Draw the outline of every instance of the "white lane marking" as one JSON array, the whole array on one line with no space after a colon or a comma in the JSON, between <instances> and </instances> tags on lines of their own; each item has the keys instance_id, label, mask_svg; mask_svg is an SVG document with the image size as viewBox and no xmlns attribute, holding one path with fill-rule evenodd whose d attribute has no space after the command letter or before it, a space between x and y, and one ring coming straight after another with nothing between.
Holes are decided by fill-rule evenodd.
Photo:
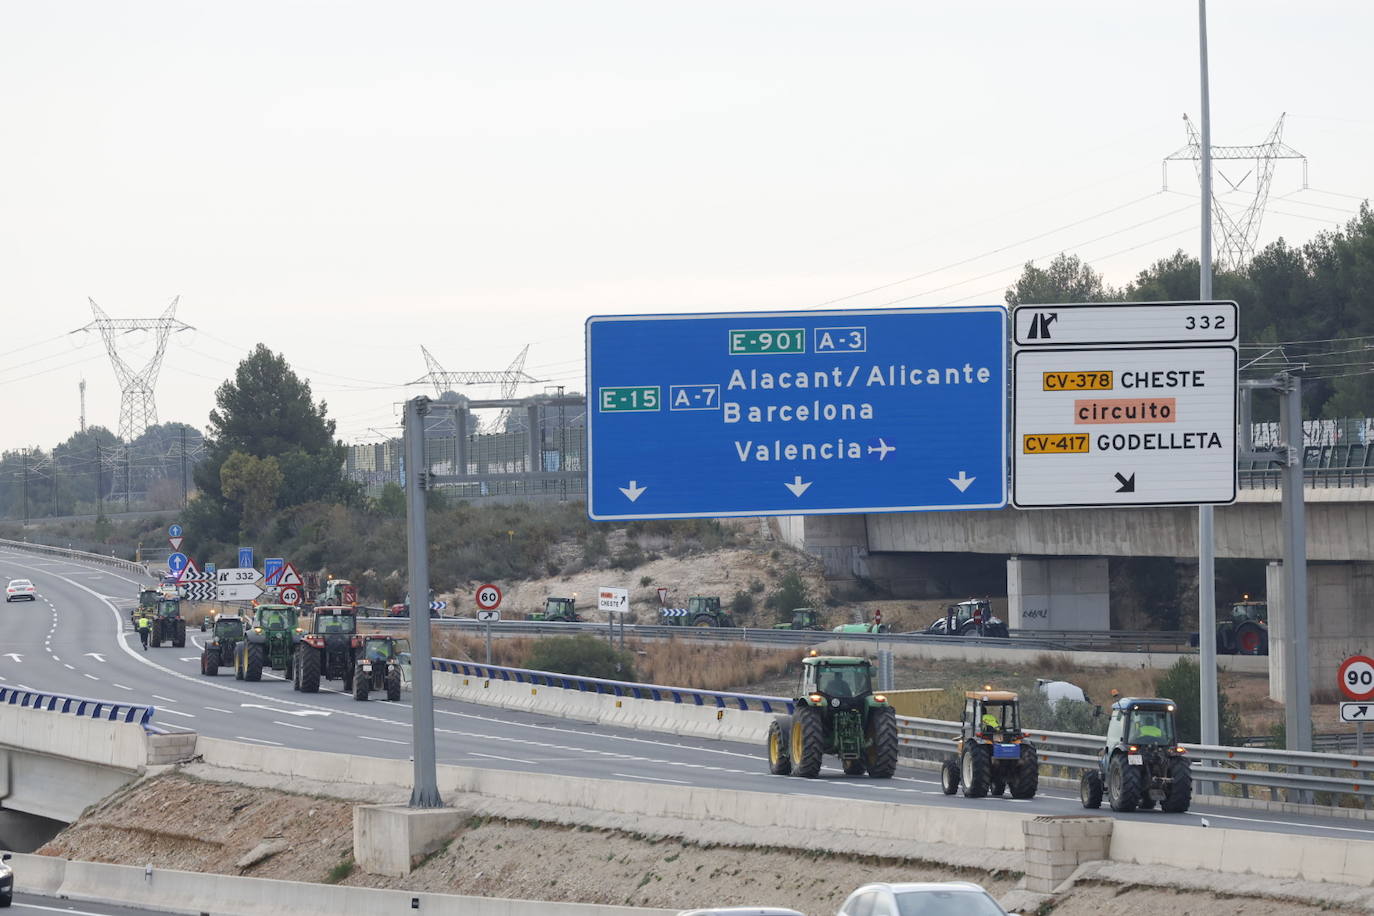
<instances>
[{"instance_id":1,"label":"white lane marking","mask_svg":"<svg viewBox=\"0 0 1374 916\"><path fill-rule=\"evenodd\" d=\"M273 724L280 725L285 727L303 730L314 730L313 727L306 726L273 720Z\"/></svg>"},{"instance_id":2,"label":"white lane marking","mask_svg":"<svg viewBox=\"0 0 1374 916\"><path fill-rule=\"evenodd\" d=\"M13 910L26 909L65 914L68 916L108 916L108 914L101 914L87 911L64 907L55 907L16 901L12 904Z\"/></svg>"},{"instance_id":3,"label":"white lane marking","mask_svg":"<svg viewBox=\"0 0 1374 916\"><path fill-rule=\"evenodd\" d=\"M205 709L209 710L223 713L228 714L232 714L234 711L211 706L206 706Z\"/></svg>"},{"instance_id":4,"label":"white lane marking","mask_svg":"<svg viewBox=\"0 0 1374 916\"><path fill-rule=\"evenodd\" d=\"M96 661L103 664L105 661L103 654L94 652L88 652L83 654L88 657L94 657Z\"/></svg>"},{"instance_id":5,"label":"white lane marking","mask_svg":"<svg viewBox=\"0 0 1374 916\"><path fill-rule=\"evenodd\" d=\"M70 670L75 670L74 666L70 664L64 663L64 667L65 667Z\"/></svg>"},{"instance_id":6,"label":"white lane marking","mask_svg":"<svg viewBox=\"0 0 1374 916\"><path fill-rule=\"evenodd\" d=\"M191 640L196 647L202 649L206 648L201 644L196 636L192 634Z\"/></svg>"},{"instance_id":7,"label":"white lane marking","mask_svg":"<svg viewBox=\"0 0 1374 916\"><path fill-rule=\"evenodd\" d=\"M195 718L196 716L192 714L171 709L165 708L159 708L158 712L178 715L184 717Z\"/></svg>"},{"instance_id":8,"label":"white lane marking","mask_svg":"<svg viewBox=\"0 0 1374 916\"><path fill-rule=\"evenodd\" d=\"M84 676L90 679L98 681L101 679L97 677L88 673L87 672Z\"/></svg>"},{"instance_id":9,"label":"white lane marking","mask_svg":"<svg viewBox=\"0 0 1374 916\"><path fill-rule=\"evenodd\" d=\"M128 691L133 689L127 686L117 683L113 683L114 687Z\"/></svg>"},{"instance_id":10,"label":"white lane marking","mask_svg":"<svg viewBox=\"0 0 1374 916\"><path fill-rule=\"evenodd\" d=\"M690 782L659 777L640 776L634 774L616 773L611 773L614 776L631 779L670 783L682 785L690 785Z\"/></svg>"},{"instance_id":11,"label":"white lane marking","mask_svg":"<svg viewBox=\"0 0 1374 916\"><path fill-rule=\"evenodd\" d=\"M242 736L237 736L236 740L246 741L280 747L285 745L282 743L258 738Z\"/></svg>"},{"instance_id":12,"label":"white lane marking","mask_svg":"<svg viewBox=\"0 0 1374 916\"><path fill-rule=\"evenodd\" d=\"M367 740L408 746L412 742L406 741L401 741L392 739L369 736L359 735L358 738L362 740Z\"/></svg>"},{"instance_id":13,"label":"white lane marking","mask_svg":"<svg viewBox=\"0 0 1374 916\"><path fill-rule=\"evenodd\" d=\"M54 654L55 655L52 655L53 660L59 662L61 661L60 657L59 657Z\"/></svg>"},{"instance_id":14,"label":"white lane marking","mask_svg":"<svg viewBox=\"0 0 1374 916\"><path fill-rule=\"evenodd\" d=\"M475 752L471 752L469 756L506 761L529 765L535 765L535 762L523 759L483 753Z\"/></svg>"},{"instance_id":15,"label":"white lane marking","mask_svg":"<svg viewBox=\"0 0 1374 916\"><path fill-rule=\"evenodd\" d=\"M171 703L177 702L176 700L159 695L153 694L151 695L156 699Z\"/></svg>"}]
</instances>

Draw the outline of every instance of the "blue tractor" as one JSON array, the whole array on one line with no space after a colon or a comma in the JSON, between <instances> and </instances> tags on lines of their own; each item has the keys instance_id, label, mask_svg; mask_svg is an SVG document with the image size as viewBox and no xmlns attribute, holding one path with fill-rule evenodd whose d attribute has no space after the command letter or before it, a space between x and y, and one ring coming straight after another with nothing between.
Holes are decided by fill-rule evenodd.
<instances>
[{"instance_id":1,"label":"blue tractor","mask_svg":"<svg viewBox=\"0 0 1374 916\"><path fill-rule=\"evenodd\" d=\"M1163 812L1178 813L1187 811L1191 802L1192 787L1191 762L1177 736L1174 701L1166 698L1120 698L1113 703L1104 747L1098 756L1098 766L1085 772L1080 781L1080 799L1085 808L1099 808L1105 795L1113 811L1123 812L1153 809L1157 804Z\"/></svg>"}]
</instances>

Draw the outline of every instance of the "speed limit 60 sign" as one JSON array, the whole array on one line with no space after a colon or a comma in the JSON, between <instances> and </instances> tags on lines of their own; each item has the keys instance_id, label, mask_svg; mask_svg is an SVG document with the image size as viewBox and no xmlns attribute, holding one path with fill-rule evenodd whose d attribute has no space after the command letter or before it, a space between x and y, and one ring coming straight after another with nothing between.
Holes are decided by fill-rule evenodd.
<instances>
[{"instance_id":1,"label":"speed limit 60 sign","mask_svg":"<svg viewBox=\"0 0 1374 916\"><path fill-rule=\"evenodd\" d=\"M1348 699L1356 701L1374 700L1374 660L1366 656L1358 655L1346 659L1340 666L1338 674L1340 689Z\"/></svg>"},{"instance_id":2,"label":"speed limit 60 sign","mask_svg":"<svg viewBox=\"0 0 1374 916\"><path fill-rule=\"evenodd\" d=\"M480 610L494 610L500 606L502 594L499 588L492 584L484 584L478 588L475 594L475 603Z\"/></svg>"}]
</instances>

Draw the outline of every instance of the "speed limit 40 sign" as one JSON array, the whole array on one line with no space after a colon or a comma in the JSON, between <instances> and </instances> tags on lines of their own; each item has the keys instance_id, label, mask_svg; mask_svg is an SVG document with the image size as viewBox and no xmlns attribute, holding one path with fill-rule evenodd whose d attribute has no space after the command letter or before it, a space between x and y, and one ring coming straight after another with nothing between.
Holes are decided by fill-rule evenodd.
<instances>
[{"instance_id":1,"label":"speed limit 40 sign","mask_svg":"<svg viewBox=\"0 0 1374 916\"><path fill-rule=\"evenodd\" d=\"M478 588L475 594L475 603L480 610L494 610L500 606L502 595L501 589L492 584L484 584Z\"/></svg>"},{"instance_id":2,"label":"speed limit 40 sign","mask_svg":"<svg viewBox=\"0 0 1374 916\"><path fill-rule=\"evenodd\" d=\"M1342 692L1348 699L1356 701L1374 700L1374 659L1361 655L1348 657L1340 666L1338 674L1339 686Z\"/></svg>"}]
</instances>

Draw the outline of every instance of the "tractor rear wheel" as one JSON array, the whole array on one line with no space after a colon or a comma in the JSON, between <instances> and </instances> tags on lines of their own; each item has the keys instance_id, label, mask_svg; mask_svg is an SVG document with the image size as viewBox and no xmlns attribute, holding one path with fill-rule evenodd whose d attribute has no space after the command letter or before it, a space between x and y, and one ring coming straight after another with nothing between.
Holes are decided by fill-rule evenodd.
<instances>
[{"instance_id":1,"label":"tractor rear wheel","mask_svg":"<svg viewBox=\"0 0 1374 916\"><path fill-rule=\"evenodd\" d=\"M320 651L308 646L303 646L299 651L299 657L296 667L297 689L302 692L311 693L318 693L320 682Z\"/></svg>"},{"instance_id":2,"label":"tractor rear wheel","mask_svg":"<svg viewBox=\"0 0 1374 916\"><path fill-rule=\"evenodd\" d=\"M850 776L860 776L864 774L865 770L865 764L862 758L857 758L848 760L842 759L842 770L845 775Z\"/></svg>"},{"instance_id":3,"label":"tractor rear wheel","mask_svg":"<svg viewBox=\"0 0 1374 916\"><path fill-rule=\"evenodd\" d=\"M244 661L243 657L246 643L240 642L236 646L233 655L233 665L235 680L244 680Z\"/></svg>"},{"instance_id":4,"label":"tractor rear wheel","mask_svg":"<svg viewBox=\"0 0 1374 916\"><path fill-rule=\"evenodd\" d=\"M212 676L217 676L220 663L220 654L218 648L206 648L202 654L202 674Z\"/></svg>"},{"instance_id":5,"label":"tractor rear wheel","mask_svg":"<svg viewBox=\"0 0 1374 916\"><path fill-rule=\"evenodd\" d=\"M1034 797L1038 790L1038 755L1035 747L1029 744L1022 744L1022 756L1017 770L1011 780L1011 796L1016 799L1029 799Z\"/></svg>"},{"instance_id":6,"label":"tractor rear wheel","mask_svg":"<svg viewBox=\"0 0 1374 916\"><path fill-rule=\"evenodd\" d=\"M261 644L249 643L245 645L244 659L244 680L252 682L260 681L264 664L265 649Z\"/></svg>"},{"instance_id":7,"label":"tractor rear wheel","mask_svg":"<svg viewBox=\"0 0 1374 916\"><path fill-rule=\"evenodd\" d=\"M1253 621L1247 621L1235 629L1234 635L1237 654L1252 655L1267 654L1267 642L1266 635L1261 627Z\"/></svg>"},{"instance_id":8,"label":"tractor rear wheel","mask_svg":"<svg viewBox=\"0 0 1374 916\"><path fill-rule=\"evenodd\" d=\"M898 760L898 742L896 712L892 707L882 706L871 710L866 734L867 744L864 762L869 775L873 778L891 778L895 772Z\"/></svg>"},{"instance_id":9,"label":"tractor rear wheel","mask_svg":"<svg viewBox=\"0 0 1374 916\"><path fill-rule=\"evenodd\" d=\"M1190 761L1182 757L1174 757L1169 760L1169 775L1172 780L1167 794L1161 805L1162 810L1169 813L1180 813L1188 811L1191 800L1191 766Z\"/></svg>"},{"instance_id":10,"label":"tractor rear wheel","mask_svg":"<svg viewBox=\"0 0 1374 916\"><path fill-rule=\"evenodd\" d=\"M959 764L953 760L946 760L941 767L941 787L944 795L953 795L958 791L959 783Z\"/></svg>"},{"instance_id":11,"label":"tractor rear wheel","mask_svg":"<svg viewBox=\"0 0 1374 916\"><path fill-rule=\"evenodd\" d=\"M769 763L769 772L773 775L790 775L792 766L788 748L788 739L791 729L791 717L777 717L769 725L767 739L767 751Z\"/></svg>"},{"instance_id":12,"label":"tractor rear wheel","mask_svg":"<svg viewBox=\"0 0 1374 916\"><path fill-rule=\"evenodd\" d=\"M989 748L970 741L965 744L961 765L960 782L962 783L964 796L968 798L983 798L988 792L991 780L990 775L991 764Z\"/></svg>"},{"instance_id":13,"label":"tractor rear wheel","mask_svg":"<svg viewBox=\"0 0 1374 916\"><path fill-rule=\"evenodd\" d=\"M1100 808L1103 792L1103 786L1100 772L1095 769L1084 773L1080 781L1080 799L1084 808L1095 809Z\"/></svg>"},{"instance_id":14,"label":"tractor rear wheel","mask_svg":"<svg viewBox=\"0 0 1374 916\"><path fill-rule=\"evenodd\" d=\"M396 702L400 700L401 696L401 679L399 671L394 671L387 675L385 680L386 692L388 701Z\"/></svg>"},{"instance_id":15,"label":"tractor rear wheel","mask_svg":"<svg viewBox=\"0 0 1374 916\"><path fill-rule=\"evenodd\" d=\"M1107 796L1112 811L1123 812L1130 812L1136 809L1141 798L1142 778L1140 767L1128 764L1123 756L1119 754L1114 756L1109 765L1107 783Z\"/></svg>"},{"instance_id":16,"label":"tractor rear wheel","mask_svg":"<svg viewBox=\"0 0 1374 916\"><path fill-rule=\"evenodd\" d=\"M824 730L820 711L807 706L800 706L794 714L789 742L789 754L794 775L809 778L813 778L819 774L822 763L824 743Z\"/></svg>"},{"instance_id":17,"label":"tractor rear wheel","mask_svg":"<svg viewBox=\"0 0 1374 916\"><path fill-rule=\"evenodd\" d=\"M184 648L186 641L186 625L184 620L177 620L174 626L172 637L173 647L180 648Z\"/></svg>"},{"instance_id":18,"label":"tractor rear wheel","mask_svg":"<svg viewBox=\"0 0 1374 916\"><path fill-rule=\"evenodd\" d=\"M710 615L702 614L693 619L692 627L714 627L716 624L714 619Z\"/></svg>"}]
</instances>

